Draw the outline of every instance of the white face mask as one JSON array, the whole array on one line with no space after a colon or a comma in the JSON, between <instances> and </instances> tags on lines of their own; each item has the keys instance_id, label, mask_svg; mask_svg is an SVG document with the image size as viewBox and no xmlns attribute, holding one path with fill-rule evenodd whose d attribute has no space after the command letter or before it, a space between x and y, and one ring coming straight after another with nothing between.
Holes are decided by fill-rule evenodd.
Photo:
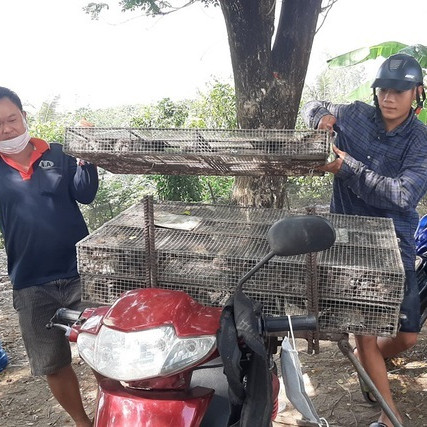
<instances>
[{"instance_id":1,"label":"white face mask","mask_svg":"<svg viewBox=\"0 0 427 427\"><path fill-rule=\"evenodd\" d=\"M24 117L23 121L25 125L26 129L24 133L14 138L8 140L0 141L0 153L6 155L13 154L17 154L23 151L27 145L31 138L28 131Z\"/></svg>"}]
</instances>

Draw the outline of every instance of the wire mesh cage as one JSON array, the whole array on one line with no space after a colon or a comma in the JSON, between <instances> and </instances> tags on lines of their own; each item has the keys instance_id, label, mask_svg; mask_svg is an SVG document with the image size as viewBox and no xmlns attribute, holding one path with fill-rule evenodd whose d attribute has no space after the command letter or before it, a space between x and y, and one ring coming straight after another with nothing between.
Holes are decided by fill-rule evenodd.
<instances>
[{"instance_id":1,"label":"wire mesh cage","mask_svg":"<svg viewBox=\"0 0 427 427\"><path fill-rule=\"evenodd\" d=\"M113 173L142 174L242 176L286 175L323 174L315 168L325 163L330 153L329 133L323 130L300 130L252 129L248 130L188 129L176 128L166 129L144 128L96 128L72 127L66 129L64 145L64 149L67 153L91 162Z\"/></svg>"},{"instance_id":2,"label":"wire mesh cage","mask_svg":"<svg viewBox=\"0 0 427 427\"><path fill-rule=\"evenodd\" d=\"M252 208L171 202L156 202L151 213L143 203L133 206L78 243L77 247L79 271L82 277L83 299L94 302L111 303L123 292L130 289L152 286L185 291L202 304L221 307L232 294L239 279L269 252L266 236L268 228L276 221L290 214L278 209ZM390 336L396 334L400 304L403 296L404 273L393 225L391 219L324 214L337 230L337 240L330 249L316 255L314 264L318 302L320 331L346 333ZM264 304L264 311L270 315L303 314L310 311L310 266L307 262L307 255L286 257L275 257L245 284L245 293ZM153 234L147 233L147 217L151 215L154 226ZM155 240L151 251L147 239Z\"/></svg>"}]
</instances>

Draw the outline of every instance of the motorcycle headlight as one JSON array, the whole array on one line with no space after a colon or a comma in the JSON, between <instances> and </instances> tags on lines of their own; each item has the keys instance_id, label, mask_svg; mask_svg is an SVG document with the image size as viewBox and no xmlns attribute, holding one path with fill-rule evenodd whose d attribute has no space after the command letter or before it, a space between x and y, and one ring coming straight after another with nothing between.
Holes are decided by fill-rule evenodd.
<instances>
[{"instance_id":1,"label":"motorcycle headlight","mask_svg":"<svg viewBox=\"0 0 427 427\"><path fill-rule=\"evenodd\" d=\"M171 325L148 330L133 332L123 332L102 326L97 336L82 331L78 337L77 342L80 355L94 370L109 378L124 381L133 381L160 376L166 376L178 372L186 367L190 367L213 352L215 348L216 336L208 336L181 338L176 335L175 330Z\"/></svg>"}]
</instances>

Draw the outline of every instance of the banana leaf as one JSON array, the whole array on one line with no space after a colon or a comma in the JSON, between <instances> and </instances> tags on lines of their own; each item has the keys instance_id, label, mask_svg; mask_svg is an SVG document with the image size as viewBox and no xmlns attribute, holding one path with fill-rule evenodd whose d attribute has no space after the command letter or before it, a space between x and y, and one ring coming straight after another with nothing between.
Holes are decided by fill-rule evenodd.
<instances>
[{"instance_id":1,"label":"banana leaf","mask_svg":"<svg viewBox=\"0 0 427 427\"><path fill-rule=\"evenodd\" d=\"M394 54L402 51L402 49L414 47L416 46L409 46L399 42L390 41L388 42L384 42L374 46L369 47L365 47L351 51L330 59L327 62L330 68L338 67L342 67L359 64L368 60L375 59L381 56L386 58ZM415 45L420 46L425 47L421 45ZM409 53L408 51L403 53Z\"/></svg>"},{"instance_id":2,"label":"banana leaf","mask_svg":"<svg viewBox=\"0 0 427 427\"><path fill-rule=\"evenodd\" d=\"M427 70L427 46L426 46L419 44L415 44L417 45L408 46L400 50L399 53L404 53L412 56L416 59L417 59L420 65L424 70L424 71Z\"/></svg>"},{"instance_id":3,"label":"banana leaf","mask_svg":"<svg viewBox=\"0 0 427 427\"><path fill-rule=\"evenodd\" d=\"M346 98L350 101L360 100L362 101L369 102L371 99L372 101L373 91L371 87L371 82L369 81L370 82L366 82L354 90L350 93L346 95Z\"/></svg>"}]
</instances>

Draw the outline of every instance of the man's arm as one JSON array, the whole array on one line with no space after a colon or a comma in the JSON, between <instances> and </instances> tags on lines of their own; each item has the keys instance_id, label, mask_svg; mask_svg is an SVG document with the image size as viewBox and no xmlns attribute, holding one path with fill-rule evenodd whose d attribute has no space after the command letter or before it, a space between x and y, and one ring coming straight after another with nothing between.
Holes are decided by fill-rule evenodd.
<instances>
[{"instance_id":1,"label":"man's arm","mask_svg":"<svg viewBox=\"0 0 427 427\"><path fill-rule=\"evenodd\" d=\"M307 126L314 129L331 129L338 119L347 109L351 108L351 104L335 104L325 101L310 101L303 106L300 113L302 118Z\"/></svg>"},{"instance_id":2,"label":"man's arm","mask_svg":"<svg viewBox=\"0 0 427 427\"><path fill-rule=\"evenodd\" d=\"M337 178L342 180L354 193L368 204L381 209L392 209L404 212L409 208L414 208L425 193L427 188L427 157L426 153L427 147L427 142L424 147L418 147L414 144L409 149L404 161L403 167L400 173L397 177L390 177L382 176L366 167L362 162L358 161L346 153L343 159L343 165L336 174Z\"/></svg>"},{"instance_id":3,"label":"man's arm","mask_svg":"<svg viewBox=\"0 0 427 427\"><path fill-rule=\"evenodd\" d=\"M95 165L85 162L80 161L78 165L75 158L71 157L70 158L73 179L71 185L71 193L74 199L83 204L90 204L94 199L98 189L99 182L97 168Z\"/></svg>"},{"instance_id":4,"label":"man's arm","mask_svg":"<svg viewBox=\"0 0 427 427\"><path fill-rule=\"evenodd\" d=\"M99 184L97 168L96 166L81 159L76 159L70 156L73 181L71 188L71 192L74 199L83 204L89 204L95 199ZM95 125L84 118L82 118L77 125L83 127L94 127Z\"/></svg>"},{"instance_id":5,"label":"man's arm","mask_svg":"<svg viewBox=\"0 0 427 427\"><path fill-rule=\"evenodd\" d=\"M338 104L334 104L324 101L311 101L304 105L301 111L301 115L305 123L310 127L321 130L326 130L332 133L337 120L337 116L341 115L347 109L352 108L348 105ZM346 154L346 153L340 150L333 144L332 149L336 157L333 161L318 167L319 170L335 174L341 169L343 160Z\"/></svg>"},{"instance_id":6,"label":"man's arm","mask_svg":"<svg viewBox=\"0 0 427 427\"><path fill-rule=\"evenodd\" d=\"M406 154L401 173L395 178L383 176L370 169L362 162L355 159L348 153L334 146L333 150L337 157L334 161L318 168L327 172L333 173L337 179L342 179L345 183L354 193L368 204L381 209L392 209L400 211L404 211L417 205L427 188L427 142L421 136L417 141L411 144ZM345 105L319 101L313 101L306 104L300 112L306 124L319 129L329 129L331 123L340 125L341 120L352 120L351 104Z\"/></svg>"}]
</instances>

